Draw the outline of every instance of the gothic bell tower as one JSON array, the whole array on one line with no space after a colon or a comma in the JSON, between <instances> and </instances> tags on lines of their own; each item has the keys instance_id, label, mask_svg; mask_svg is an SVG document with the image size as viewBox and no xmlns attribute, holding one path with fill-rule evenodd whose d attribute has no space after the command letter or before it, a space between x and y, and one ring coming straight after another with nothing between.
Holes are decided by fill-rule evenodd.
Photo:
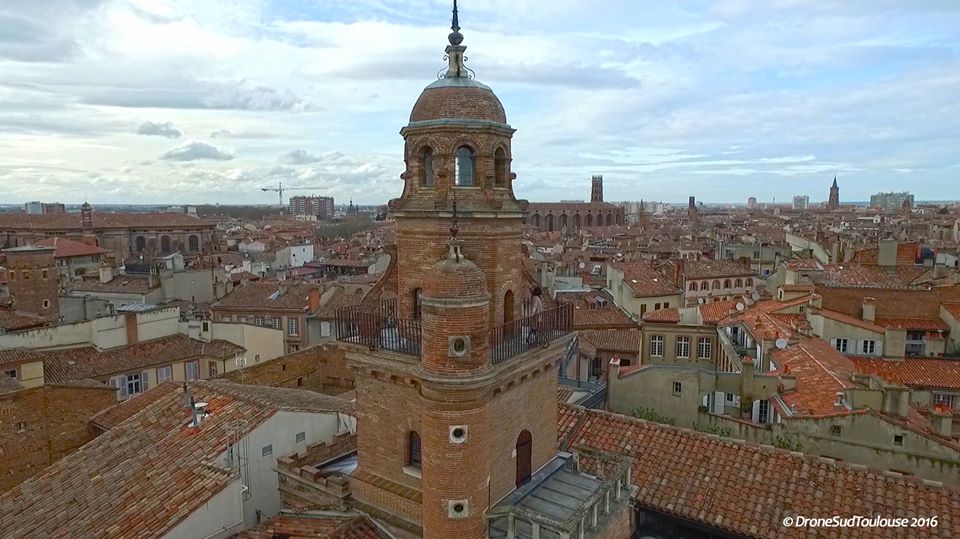
<instances>
[{"instance_id":1,"label":"gothic bell tower","mask_svg":"<svg viewBox=\"0 0 960 539\"><path fill-rule=\"evenodd\" d=\"M429 539L481 539L489 536L489 510L557 456L557 367L568 340L572 310L561 308L545 311L535 320L524 317L523 300L531 295L524 277L521 230L527 203L514 198L511 164L513 128L508 124L502 103L488 86L478 82L468 67L456 2L446 51L447 68L422 91L401 134L405 142L402 196L390 202L389 210L397 225L397 244L388 269L363 300L361 309L338 313L337 334L357 375L358 468L350 478L355 507ZM527 341L532 327L538 328L533 342Z\"/></svg>"}]
</instances>

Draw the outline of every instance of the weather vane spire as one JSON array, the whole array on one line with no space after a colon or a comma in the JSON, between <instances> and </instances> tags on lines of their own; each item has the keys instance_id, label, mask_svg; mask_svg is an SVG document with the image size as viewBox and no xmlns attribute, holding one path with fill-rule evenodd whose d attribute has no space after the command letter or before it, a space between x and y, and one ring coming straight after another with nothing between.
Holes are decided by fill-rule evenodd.
<instances>
[{"instance_id":1,"label":"weather vane spire","mask_svg":"<svg viewBox=\"0 0 960 539\"><path fill-rule=\"evenodd\" d=\"M457 0L454 0L453 4L451 29L455 32L459 32L460 28L458 18L458 9Z\"/></svg>"}]
</instances>

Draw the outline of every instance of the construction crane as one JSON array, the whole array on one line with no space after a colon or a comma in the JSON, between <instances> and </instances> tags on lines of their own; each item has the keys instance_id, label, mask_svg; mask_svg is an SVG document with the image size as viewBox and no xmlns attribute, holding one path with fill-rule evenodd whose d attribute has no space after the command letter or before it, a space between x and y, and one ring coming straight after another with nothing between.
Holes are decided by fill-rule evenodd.
<instances>
[{"instance_id":1,"label":"construction crane","mask_svg":"<svg viewBox=\"0 0 960 539\"><path fill-rule=\"evenodd\" d=\"M320 190L324 188L320 187L306 187L284 188L282 182L278 182L278 187L274 188L270 187L260 189L263 191L272 191L278 193L279 203L281 207L284 206L283 195L284 191L299 190Z\"/></svg>"}]
</instances>

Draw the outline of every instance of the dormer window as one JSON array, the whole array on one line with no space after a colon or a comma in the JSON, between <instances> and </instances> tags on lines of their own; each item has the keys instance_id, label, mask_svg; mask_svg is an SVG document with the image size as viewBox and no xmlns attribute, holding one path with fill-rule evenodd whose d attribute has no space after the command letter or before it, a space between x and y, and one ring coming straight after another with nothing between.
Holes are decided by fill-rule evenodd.
<instances>
[{"instance_id":1,"label":"dormer window","mask_svg":"<svg viewBox=\"0 0 960 539\"><path fill-rule=\"evenodd\" d=\"M457 151L456 156L455 185L459 187L475 186L474 171L475 173L474 162L475 162L473 150L466 146L461 146Z\"/></svg>"},{"instance_id":2,"label":"dormer window","mask_svg":"<svg viewBox=\"0 0 960 539\"><path fill-rule=\"evenodd\" d=\"M421 150L420 159L420 182L421 186L432 187L434 184L433 153L432 148L426 147Z\"/></svg>"}]
</instances>

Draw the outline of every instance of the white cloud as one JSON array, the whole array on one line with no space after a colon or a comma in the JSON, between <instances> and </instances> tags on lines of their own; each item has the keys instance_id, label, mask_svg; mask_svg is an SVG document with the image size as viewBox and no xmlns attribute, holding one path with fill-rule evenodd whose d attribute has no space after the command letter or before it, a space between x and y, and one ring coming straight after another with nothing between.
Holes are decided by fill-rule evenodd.
<instances>
[{"instance_id":1,"label":"white cloud","mask_svg":"<svg viewBox=\"0 0 960 539\"><path fill-rule=\"evenodd\" d=\"M220 161L232 160L236 157L231 151L222 149L210 144L194 140L192 140L166 151L159 156L159 159L169 161L219 160Z\"/></svg>"},{"instance_id":2,"label":"white cloud","mask_svg":"<svg viewBox=\"0 0 960 539\"><path fill-rule=\"evenodd\" d=\"M168 138L178 138L182 136L182 132L175 128L171 122L164 122L160 123L150 121L146 121L137 128L137 135L160 136Z\"/></svg>"},{"instance_id":3,"label":"white cloud","mask_svg":"<svg viewBox=\"0 0 960 539\"><path fill-rule=\"evenodd\" d=\"M313 163L320 161L320 157L319 157L301 149L296 149L282 155L278 158L278 162L290 165L299 165Z\"/></svg>"}]
</instances>

